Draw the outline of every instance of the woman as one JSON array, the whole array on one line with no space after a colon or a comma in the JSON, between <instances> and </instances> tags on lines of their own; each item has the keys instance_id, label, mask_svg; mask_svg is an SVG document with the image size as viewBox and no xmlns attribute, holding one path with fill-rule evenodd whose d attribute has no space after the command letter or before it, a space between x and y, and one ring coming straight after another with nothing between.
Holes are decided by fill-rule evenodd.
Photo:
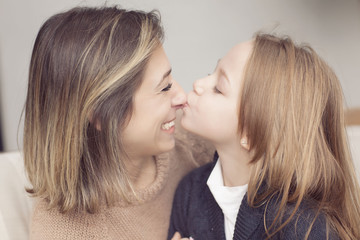
<instances>
[{"instance_id":1,"label":"woman","mask_svg":"<svg viewBox=\"0 0 360 240\"><path fill-rule=\"evenodd\" d=\"M196 240L208 239L360 239L360 193L347 143L343 115L343 98L340 84L336 76L327 64L308 46L296 46L291 39L264 34L257 34L254 40L236 45L226 56L219 61L214 73L194 83L194 90L188 94L188 102L184 109L184 115L181 122L184 128L209 140L214 144L218 154L214 161L192 172L182 180L175 195L169 233L169 238L177 232L173 239L184 237L191 237Z\"/></svg>"},{"instance_id":2,"label":"woman","mask_svg":"<svg viewBox=\"0 0 360 240\"><path fill-rule=\"evenodd\" d=\"M43 24L36 39L31 60L25 115L24 156L26 169L33 188L28 190L37 200L32 218L30 239L166 239L173 195L177 184L184 174L212 155L211 150L205 151L206 145L181 132L177 133L175 150L175 127L176 111L182 108L187 99L184 92L171 75L171 66L162 47L163 32L157 12L128 11L114 7L98 8L76 8L53 16ZM191 146L195 151L189 152Z\"/></svg>"}]
</instances>

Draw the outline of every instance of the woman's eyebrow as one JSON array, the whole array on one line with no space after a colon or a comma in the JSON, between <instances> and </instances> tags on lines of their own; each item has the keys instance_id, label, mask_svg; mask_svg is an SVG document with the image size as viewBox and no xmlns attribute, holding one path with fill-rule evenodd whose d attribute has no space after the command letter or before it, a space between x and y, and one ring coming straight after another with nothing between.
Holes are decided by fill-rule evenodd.
<instances>
[{"instance_id":1,"label":"woman's eyebrow","mask_svg":"<svg viewBox=\"0 0 360 240\"><path fill-rule=\"evenodd\" d=\"M170 68L163 76L159 83L157 84L156 88L159 88L165 80L171 73L172 72L172 68Z\"/></svg>"}]
</instances>

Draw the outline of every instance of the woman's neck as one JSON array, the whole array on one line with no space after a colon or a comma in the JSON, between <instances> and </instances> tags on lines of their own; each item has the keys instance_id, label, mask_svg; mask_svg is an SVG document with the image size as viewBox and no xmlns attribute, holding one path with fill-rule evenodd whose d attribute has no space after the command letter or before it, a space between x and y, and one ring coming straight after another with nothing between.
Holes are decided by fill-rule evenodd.
<instances>
[{"instance_id":1,"label":"woman's neck","mask_svg":"<svg viewBox=\"0 0 360 240\"><path fill-rule=\"evenodd\" d=\"M156 171L157 173L155 157L151 156L146 156L148 157L137 157L129 158L131 159L125 163L126 167L132 183L135 188L139 190L147 187L152 183L153 183L156 177Z\"/></svg>"},{"instance_id":2,"label":"woman's neck","mask_svg":"<svg viewBox=\"0 0 360 240\"><path fill-rule=\"evenodd\" d=\"M246 184L249 182L250 174L250 165L249 163L251 159L249 151L240 146L240 142L234 142L229 144L230 143L215 146L218 153L221 164L224 183L225 186L241 186Z\"/></svg>"}]
</instances>

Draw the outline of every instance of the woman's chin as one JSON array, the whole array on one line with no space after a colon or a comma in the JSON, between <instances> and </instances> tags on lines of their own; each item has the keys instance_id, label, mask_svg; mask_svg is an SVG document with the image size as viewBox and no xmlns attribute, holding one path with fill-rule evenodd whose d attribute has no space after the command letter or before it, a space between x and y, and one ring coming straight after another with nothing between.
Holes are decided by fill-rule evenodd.
<instances>
[{"instance_id":1,"label":"woman's chin","mask_svg":"<svg viewBox=\"0 0 360 240\"><path fill-rule=\"evenodd\" d=\"M158 145L158 152L153 153L153 155L157 155L171 151L175 146L175 137L174 139L166 141L167 142L162 142L162 143Z\"/></svg>"}]
</instances>

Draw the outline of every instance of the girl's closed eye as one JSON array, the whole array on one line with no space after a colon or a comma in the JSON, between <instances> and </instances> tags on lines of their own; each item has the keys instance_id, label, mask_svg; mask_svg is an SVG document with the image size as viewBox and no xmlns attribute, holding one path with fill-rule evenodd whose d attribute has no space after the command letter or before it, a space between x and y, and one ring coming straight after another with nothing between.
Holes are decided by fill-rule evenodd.
<instances>
[{"instance_id":1,"label":"girl's closed eye","mask_svg":"<svg viewBox=\"0 0 360 240\"><path fill-rule=\"evenodd\" d=\"M214 85L213 91L214 89L214 93L221 94L223 93L215 86Z\"/></svg>"},{"instance_id":2,"label":"girl's closed eye","mask_svg":"<svg viewBox=\"0 0 360 240\"><path fill-rule=\"evenodd\" d=\"M162 92L166 92L170 90L172 86L172 83L169 83L166 87L161 90Z\"/></svg>"}]
</instances>

